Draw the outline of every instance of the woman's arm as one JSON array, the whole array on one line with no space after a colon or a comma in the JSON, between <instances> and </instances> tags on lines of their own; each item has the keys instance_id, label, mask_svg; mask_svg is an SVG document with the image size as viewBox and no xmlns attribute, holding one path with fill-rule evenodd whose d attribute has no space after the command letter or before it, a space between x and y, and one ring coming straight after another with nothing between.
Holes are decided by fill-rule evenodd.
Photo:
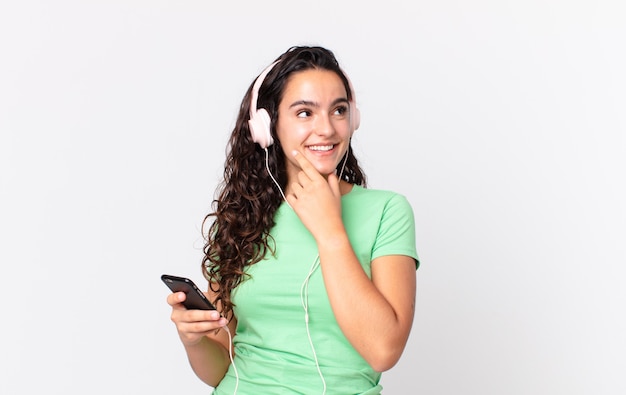
<instances>
[{"instance_id":1,"label":"woman's arm","mask_svg":"<svg viewBox=\"0 0 626 395\"><path fill-rule=\"evenodd\" d=\"M413 323L416 287L415 260L409 256L393 255L376 258L372 263L372 279L368 278L356 257L346 237L329 235L329 240L318 242L322 272L330 303L339 325L347 338L355 348L376 371L386 371L397 363L405 347Z\"/></svg>"},{"instance_id":2,"label":"woman's arm","mask_svg":"<svg viewBox=\"0 0 626 395\"><path fill-rule=\"evenodd\" d=\"M231 334L235 334L236 322L234 316L228 324L225 318L221 317L217 310L186 310L182 304L186 295L182 292L168 294L167 302L172 306L171 320L175 323L180 338L183 344L193 371L202 381L213 387L217 386L227 372L230 362L229 349L232 345L227 332L223 327L227 324ZM212 301L211 291L206 296Z\"/></svg>"},{"instance_id":3,"label":"woman's arm","mask_svg":"<svg viewBox=\"0 0 626 395\"><path fill-rule=\"evenodd\" d=\"M318 247L322 272L332 309L343 332L354 347L376 371L388 370L397 363L405 347L413 321L416 287L415 260L409 256L397 255L384 256L374 259L371 265L371 280L366 274L357 258L351 245L341 217L341 185L336 175L331 174L325 179L304 156L294 151L294 156L302 170L289 186L287 200L315 239Z\"/></svg>"}]
</instances>

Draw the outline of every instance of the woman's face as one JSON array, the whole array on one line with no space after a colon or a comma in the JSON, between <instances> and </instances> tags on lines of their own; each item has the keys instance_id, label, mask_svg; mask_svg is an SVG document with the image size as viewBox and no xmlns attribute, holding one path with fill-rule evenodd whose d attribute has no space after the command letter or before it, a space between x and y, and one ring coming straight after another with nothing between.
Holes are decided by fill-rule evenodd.
<instances>
[{"instance_id":1,"label":"woman's face","mask_svg":"<svg viewBox=\"0 0 626 395\"><path fill-rule=\"evenodd\" d=\"M285 153L288 181L292 181L300 169L292 154L292 150L297 150L309 160L319 173L325 176L333 173L346 152L350 141L351 134L349 116L349 104L346 91L342 81L337 74L331 71L318 69L310 69L295 73L290 76L284 89L283 98L278 107L278 118L276 126L277 136Z\"/></svg>"}]
</instances>

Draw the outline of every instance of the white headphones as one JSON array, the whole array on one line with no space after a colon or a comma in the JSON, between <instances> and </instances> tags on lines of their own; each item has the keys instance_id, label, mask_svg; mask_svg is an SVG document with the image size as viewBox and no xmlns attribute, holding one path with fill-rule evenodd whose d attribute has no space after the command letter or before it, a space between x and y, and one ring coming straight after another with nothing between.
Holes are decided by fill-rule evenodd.
<instances>
[{"instance_id":1,"label":"white headphones","mask_svg":"<svg viewBox=\"0 0 626 395\"><path fill-rule=\"evenodd\" d=\"M263 108L258 109L257 106L259 90L266 76L279 61L275 61L266 68L258 77L254 84L251 97L249 127L252 139L254 142L259 144L264 149L273 144L273 139L271 135L271 119L267 110ZM355 93L351 82L348 76L344 73L347 79L351 93L350 110L350 124L351 132L357 130L360 125L360 111L356 106Z\"/></svg>"}]
</instances>

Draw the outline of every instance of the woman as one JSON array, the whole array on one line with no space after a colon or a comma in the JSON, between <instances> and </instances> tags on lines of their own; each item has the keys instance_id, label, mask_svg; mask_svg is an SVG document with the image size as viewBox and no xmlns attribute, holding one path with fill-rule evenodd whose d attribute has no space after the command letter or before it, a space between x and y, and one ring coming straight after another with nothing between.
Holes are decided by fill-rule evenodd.
<instances>
[{"instance_id":1,"label":"woman","mask_svg":"<svg viewBox=\"0 0 626 395\"><path fill-rule=\"evenodd\" d=\"M395 365L404 350L413 321L416 286L415 271L418 266L412 208L404 197L391 191L365 189L366 178L350 148L351 137L359 125L359 115L350 81L339 66L333 53L322 47L292 47L261 73L244 97L229 143L223 181L213 207L215 211L205 217L205 222L214 219L208 230L202 269L210 285L207 294L220 311L185 310L181 303L185 297L184 292L168 295L174 321L194 372L218 394L271 394L275 393L330 394L379 394L381 373Z\"/></svg>"}]
</instances>

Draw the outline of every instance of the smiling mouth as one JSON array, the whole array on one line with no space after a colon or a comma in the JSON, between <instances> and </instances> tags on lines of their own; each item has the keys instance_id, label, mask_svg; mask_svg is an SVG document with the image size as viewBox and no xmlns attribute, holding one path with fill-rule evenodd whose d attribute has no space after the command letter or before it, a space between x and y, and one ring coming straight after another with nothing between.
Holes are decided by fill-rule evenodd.
<instances>
[{"instance_id":1,"label":"smiling mouth","mask_svg":"<svg viewBox=\"0 0 626 395\"><path fill-rule=\"evenodd\" d=\"M308 146L307 148L313 151L329 151L333 149L334 147L334 145L317 145L313 146Z\"/></svg>"}]
</instances>

